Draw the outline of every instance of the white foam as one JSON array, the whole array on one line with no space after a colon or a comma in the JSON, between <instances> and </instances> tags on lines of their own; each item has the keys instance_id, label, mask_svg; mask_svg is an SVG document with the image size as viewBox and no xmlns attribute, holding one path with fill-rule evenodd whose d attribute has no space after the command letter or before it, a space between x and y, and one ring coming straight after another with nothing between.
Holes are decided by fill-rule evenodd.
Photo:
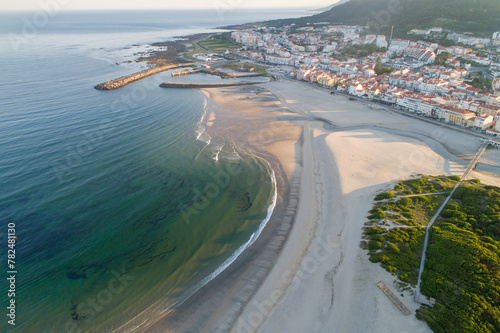
<instances>
[{"instance_id":1,"label":"white foam","mask_svg":"<svg viewBox=\"0 0 500 333\"><path fill-rule=\"evenodd\" d=\"M219 159L219 155L223 148L225 144L224 142L221 146L217 146L216 148L216 152L214 157L212 158L217 162Z\"/></svg>"},{"instance_id":2,"label":"white foam","mask_svg":"<svg viewBox=\"0 0 500 333\"><path fill-rule=\"evenodd\" d=\"M239 248L227 259L213 272L197 284L191 288L186 291L181 297L181 299L165 309L163 312L176 307L180 305L197 291L211 281L233 263L238 257L242 253L257 240L263 230L269 221L276 205L277 197L277 185L274 171L271 169L272 173L271 175L274 188L274 192L271 204L268 208L266 217L259 226L258 230L251 235L249 240Z\"/></svg>"},{"instance_id":3,"label":"white foam","mask_svg":"<svg viewBox=\"0 0 500 333\"><path fill-rule=\"evenodd\" d=\"M204 133L206 128L204 124L208 109L208 100L205 96L203 107L203 114L196 126L196 130L195 131L197 134L196 140L200 140L200 139ZM201 140L206 142L205 140L201 139Z\"/></svg>"}]
</instances>

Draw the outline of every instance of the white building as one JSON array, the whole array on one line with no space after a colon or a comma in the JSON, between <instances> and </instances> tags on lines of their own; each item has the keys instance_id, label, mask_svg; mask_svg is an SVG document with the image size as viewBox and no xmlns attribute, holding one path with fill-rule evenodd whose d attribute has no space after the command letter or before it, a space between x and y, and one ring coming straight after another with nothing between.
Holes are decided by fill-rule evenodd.
<instances>
[{"instance_id":1,"label":"white building","mask_svg":"<svg viewBox=\"0 0 500 333\"><path fill-rule=\"evenodd\" d=\"M478 129L483 130L490 128L493 123L493 117L489 115L482 115L475 117L475 118L473 126Z\"/></svg>"},{"instance_id":2,"label":"white building","mask_svg":"<svg viewBox=\"0 0 500 333\"><path fill-rule=\"evenodd\" d=\"M384 35L377 35L376 39L375 40L375 45L378 47L383 48L387 48L388 44L386 40L386 36Z\"/></svg>"}]
</instances>

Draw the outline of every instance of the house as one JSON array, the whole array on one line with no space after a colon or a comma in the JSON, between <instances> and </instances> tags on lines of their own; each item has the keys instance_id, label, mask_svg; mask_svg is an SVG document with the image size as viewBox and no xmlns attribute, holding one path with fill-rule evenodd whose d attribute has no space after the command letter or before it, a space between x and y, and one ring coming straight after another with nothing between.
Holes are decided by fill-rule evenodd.
<instances>
[{"instance_id":1,"label":"house","mask_svg":"<svg viewBox=\"0 0 500 333\"><path fill-rule=\"evenodd\" d=\"M397 102L398 105L402 108L413 112L417 112L418 110L418 105L423 101L422 96L418 95L406 94L407 95L402 95L398 97Z\"/></svg>"},{"instance_id":2,"label":"house","mask_svg":"<svg viewBox=\"0 0 500 333\"><path fill-rule=\"evenodd\" d=\"M486 130L486 134L488 134L496 137L500 136L500 129L496 129L498 128L496 126L495 129L490 129Z\"/></svg>"},{"instance_id":3,"label":"house","mask_svg":"<svg viewBox=\"0 0 500 333\"><path fill-rule=\"evenodd\" d=\"M424 100L418 105L416 113L422 114L429 117L434 116L436 116L435 113L433 115L434 106L435 108L436 103L429 101Z\"/></svg>"},{"instance_id":4,"label":"house","mask_svg":"<svg viewBox=\"0 0 500 333\"><path fill-rule=\"evenodd\" d=\"M482 114L490 115L494 117L498 114L500 113L500 106L496 106L487 104L483 104L477 108L477 111L479 115L484 115Z\"/></svg>"},{"instance_id":5,"label":"house","mask_svg":"<svg viewBox=\"0 0 500 333\"><path fill-rule=\"evenodd\" d=\"M372 100L378 98L378 97L380 94L380 90L379 88L374 86L368 89L367 94L368 99Z\"/></svg>"},{"instance_id":6,"label":"house","mask_svg":"<svg viewBox=\"0 0 500 333\"><path fill-rule=\"evenodd\" d=\"M481 130L483 130L483 131L491 127L493 123L493 119L495 119L490 115L483 115L475 117L475 119L473 125L474 128Z\"/></svg>"},{"instance_id":7,"label":"house","mask_svg":"<svg viewBox=\"0 0 500 333\"><path fill-rule=\"evenodd\" d=\"M457 125L466 126L468 125L468 120L476 116L473 112L472 112L461 109L455 108L451 108L453 109L448 109L444 111L444 120L446 121Z\"/></svg>"}]
</instances>

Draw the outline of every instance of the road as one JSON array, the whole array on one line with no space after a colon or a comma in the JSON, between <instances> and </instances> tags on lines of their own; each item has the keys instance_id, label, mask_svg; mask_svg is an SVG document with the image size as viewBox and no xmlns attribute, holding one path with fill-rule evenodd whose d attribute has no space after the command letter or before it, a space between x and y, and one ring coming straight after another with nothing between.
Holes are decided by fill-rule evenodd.
<instances>
[{"instance_id":1,"label":"road","mask_svg":"<svg viewBox=\"0 0 500 333\"><path fill-rule=\"evenodd\" d=\"M351 95L345 92L334 90L336 95L342 95L346 97L352 98L356 101L366 104L374 104L378 106L380 110L391 112L395 112L416 119L430 123L453 130L467 134L475 136L484 140L490 140L497 143L500 143L500 139L496 138L465 128L461 127L457 125L453 125L421 115L419 115L406 111L397 108L393 106L364 98ZM273 73L276 77L277 80L285 79L290 81L303 82L306 84L314 85L320 88L328 89L319 85L304 81L300 81L295 79L290 78L282 74L278 73ZM267 70L270 71L272 74L273 70ZM271 63L270 66L274 66Z\"/></svg>"},{"instance_id":2,"label":"road","mask_svg":"<svg viewBox=\"0 0 500 333\"><path fill-rule=\"evenodd\" d=\"M411 113L411 112L401 110L392 106L372 101L365 98L357 97L344 92L335 91L335 94L342 95L348 97L353 98L357 101L367 104L375 104L382 109L386 111L399 113L400 114L417 119L443 127L464 133L476 136L485 140L499 141L499 140L483 134L478 132L473 131L463 128L449 124L427 117Z\"/></svg>"}]
</instances>

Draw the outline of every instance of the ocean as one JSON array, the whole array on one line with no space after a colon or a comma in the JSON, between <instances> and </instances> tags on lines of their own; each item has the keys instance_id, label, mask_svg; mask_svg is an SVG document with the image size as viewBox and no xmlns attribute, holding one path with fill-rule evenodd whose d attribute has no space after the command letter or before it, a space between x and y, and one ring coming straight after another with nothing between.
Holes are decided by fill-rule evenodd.
<instances>
[{"instance_id":1,"label":"ocean","mask_svg":"<svg viewBox=\"0 0 500 333\"><path fill-rule=\"evenodd\" d=\"M2 245L3 277L0 286L0 306L3 310L0 330L4 332L122 332L129 331L173 308L217 275L256 239L272 213L276 198L274 174L269 164L230 138L208 136L204 131L203 120L207 113L207 98L197 90L163 89L158 87L160 82L172 80L170 72L164 72L113 91L96 91L94 85L142 69L145 65L134 63L117 64L153 48L148 44L189 34L214 31L215 27L274 18L304 16L306 11L238 10L175 11L69 12L0 13L0 221L0 241ZM8 228L15 228L15 256L12 268L7 266L8 246ZM197 74L175 80L212 82L220 78ZM9 301L15 300L15 326L8 323ZM11 270L16 271L14 297L7 292L12 286L6 278Z\"/></svg>"}]
</instances>

